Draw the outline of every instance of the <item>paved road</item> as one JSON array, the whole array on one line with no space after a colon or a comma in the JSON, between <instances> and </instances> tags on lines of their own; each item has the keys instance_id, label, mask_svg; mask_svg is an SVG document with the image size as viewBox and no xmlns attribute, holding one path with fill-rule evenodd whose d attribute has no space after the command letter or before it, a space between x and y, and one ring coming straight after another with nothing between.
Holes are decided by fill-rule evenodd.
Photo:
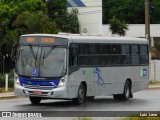
<instances>
[{"instance_id":1,"label":"paved road","mask_svg":"<svg viewBox=\"0 0 160 120\"><path fill-rule=\"evenodd\" d=\"M160 89L148 89L150 90L145 90L140 92L134 93L134 98L130 100L125 102L119 101L118 102L114 101L112 96L106 97L96 97L94 101L90 102L86 102L86 104L78 106L73 104L72 101L58 100L44 100L38 105L32 105L30 102L27 98L20 99L4 100L0 100L0 111L43 111L160 111Z\"/></svg>"}]
</instances>

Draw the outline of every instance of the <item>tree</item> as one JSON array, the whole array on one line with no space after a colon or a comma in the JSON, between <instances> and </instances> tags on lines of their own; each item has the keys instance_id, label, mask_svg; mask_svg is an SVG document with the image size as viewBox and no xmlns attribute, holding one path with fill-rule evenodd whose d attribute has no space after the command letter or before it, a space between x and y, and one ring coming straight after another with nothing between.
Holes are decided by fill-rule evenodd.
<instances>
[{"instance_id":1,"label":"tree","mask_svg":"<svg viewBox=\"0 0 160 120\"><path fill-rule=\"evenodd\" d=\"M13 23L20 14L25 11L33 12L42 11L45 13L47 12L47 9L45 0L1 0L0 5L0 20L1 18L0 26L0 48L2 55L3 56L5 57L4 62L7 65L4 67L9 68L7 67L12 66L9 70L12 68L13 68L13 64L10 58L11 48L12 50L12 45L16 42L17 42L20 36L20 35L25 33L26 32L19 28L23 27L21 26L16 28L12 26Z\"/></svg>"},{"instance_id":2,"label":"tree","mask_svg":"<svg viewBox=\"0 0 160 120\"><path fill-rule=\"evenodd\" d=\"M10 57L10 52L12 48L12 45L17 42L21 34L34 33L58 33L59 31L75 33L79 33L79 29L80 27L77 15L79 11L75 11L71 13L67 13L66 2L66 0L47 0L47 3L46 0L1 0L0 5L0 16L1 20L0 25L0 48L2 51L3 56L5 56L9 55ZM8 60L4 62L10 62L12 61L8 59Z\"/></svg>"},{"instance_id":3,"label":"tree","mask_svg":"<svg viewBox=\"0 0 160 120\"><path fill-rule=\"evenodd\" d=\"M108 24L110 20L114 16L118 19L122 21L126 21L126 23L131 24L143 24L145 23L144 7L144 0L104 0L102 2L104 3L102 5L103 9L103 24ZM150 12L151 24L159 24L160 22L160 5L159 0L150 0Z\"/></svg>"},{"instance_id":4,"label":"tree","mask_svg":"<svg viewBox=\"0 0 160 120\"><path fill-rule=\"evenodd\" d=\"M80 31L80 25L78 19L78 10L76 9L72 9L71 13L67 13L64 15L60 17L58 17L55 19L56 23L56 27L60 29L62 32L75 33L79 33Z\"/></svg>"},{"instance_id":5,"label":"tree","mask_svg":"<svg viewBox=\"0 0 160 120\"><path fill-rule=\"evenodd\" d=\"M53 19L57 17L65 15L67 12L66 0L47 0L47 4L46 2L48 10L48 16Z\"/></svg>"},{"instance_id":6,"label":"tree","mask_svg":"<svg viewBox=\"0 0 160 120\"><path fill-rule=\"evenodd\" d=\"M47 15L46 15L41 11L32 13L28 11L26 11L24 12L18 16L16 20L13 23L13 27L15 27L22 28L25 33L50 33L50 31L54 29L55 26L53 21L51 21Z\"/></svg>"},{"instance_id":7,"label":"tree","mask_svg":"<svg viewBox=\"0 0 160 120\"><path fill-rule=\"evenodd\" d=\"M160 51L160 41L157 41L155 44L155 48L159 51Z\"/></svg>"},{"instance_id":8,"label":"tree","mask_svg":"<svg viewBox=\"0 0 160 120\"><path fill-rule=\"evenodd\" d=\"M128 31L128 26L123 20L123 22L118 19L114 18L110 21L110 27L109 28L112 33L112 34L116 34L116 33L120 35L121 36L125 36L126 32L127 29Z\"/></svg>"}]
</instances>

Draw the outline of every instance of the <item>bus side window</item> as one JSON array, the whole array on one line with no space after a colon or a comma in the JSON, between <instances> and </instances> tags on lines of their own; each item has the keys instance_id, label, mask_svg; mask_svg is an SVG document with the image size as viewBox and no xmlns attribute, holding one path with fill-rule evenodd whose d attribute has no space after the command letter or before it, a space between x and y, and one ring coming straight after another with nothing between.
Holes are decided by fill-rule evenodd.
<instances>
[{"instance_id":1,"label":"bus side window","mask_svg":"<svg viewBox=\"0 0 160 120\"><path fill-rule=\"evenodd\" d=\"M132 65L140 65L139 51L139 45L131 45L131 61Z\"/></svg>"},{"instance_id":2,"label":"bus side window","mask_svg":"<svg viewBox=\"0 0 160 120\"><path fill-rule=\"evenodd\" d=\"M77 64L78 62L77 56L78 58L77 52L77 48L76 47L73 47L69 48L69 66L72 67L77 67L79 65Z\"/></svg>"}]
</instances>

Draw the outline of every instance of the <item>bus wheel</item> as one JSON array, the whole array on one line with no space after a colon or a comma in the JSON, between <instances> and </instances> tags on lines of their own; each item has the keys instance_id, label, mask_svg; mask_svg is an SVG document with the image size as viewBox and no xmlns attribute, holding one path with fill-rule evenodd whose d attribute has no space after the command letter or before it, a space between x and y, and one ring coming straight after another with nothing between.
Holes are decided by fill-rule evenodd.
<instances>
[{"instance_id":1,"label":"bus wheel","mask_svg":"<svg viewBox=\"0 0 160 120\"><path fill-rule=\"evenodd\" d=\"M129 81L126 81L125 83L124 90L123 94L120 94L114 95L113 94L114 100L125 100L126 101L130 98L131 94L131 86Z\"/></svg>"},{"instance_id":2,"label":"bus wheel","mask_svg":"<svg viewBox=\"0 0 160 120\"><path fill-rule=\"evenodd\" d=\"M87 99L89 101L93 101L95 96L88 96Z\"/></svg>"},{"instance_id":3,"label":"bus wheel","mask_svg":"<svg viewBox=\"0 0 160 120\"><path fill-rule=\"evenodd\" d=\"M127 81L125 82L124 91L122 95L122 100L128 100L130 98L131 92L131 86L129 81Z\"/></svg>"},{"instance_id":4,"label":"bus wheel","mask_svg":"<svg viewBox=\"0 0 160 120\"><path fill-rule=\"evenodd\" d=\"M81 104L85 103L86 95L86 91L84 85L81 83L78 90L77 98L73 98L73 102L76 104Z\"/></svg>"},{"instance_id":5,"label":"bus wheel","mask_svg":"<svg viewBox=\"0 0 160 120\"><path fill-rule=\"evenodd\" d=\"M36 105L40 103L41 102L41 98L37 97L30 97L32 96L29 97L32 104Z\"/></svg>"}]
</instances>

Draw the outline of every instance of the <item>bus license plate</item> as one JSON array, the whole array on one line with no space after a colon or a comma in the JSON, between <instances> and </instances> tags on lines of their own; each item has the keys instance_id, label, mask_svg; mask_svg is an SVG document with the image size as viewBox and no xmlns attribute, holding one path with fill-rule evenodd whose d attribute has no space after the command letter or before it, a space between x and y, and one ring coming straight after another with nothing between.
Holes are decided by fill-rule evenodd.
<instances>
[{"instance_id":1,"label":"bus license plate","mask_svg":"<svg viewBox=\"0 0 160 120\"><path fill-rule=\"evenodd\" d=\"M40 91L33 91L34 94L39 95L43 93Z\"/></svg>"}]
</instances>

